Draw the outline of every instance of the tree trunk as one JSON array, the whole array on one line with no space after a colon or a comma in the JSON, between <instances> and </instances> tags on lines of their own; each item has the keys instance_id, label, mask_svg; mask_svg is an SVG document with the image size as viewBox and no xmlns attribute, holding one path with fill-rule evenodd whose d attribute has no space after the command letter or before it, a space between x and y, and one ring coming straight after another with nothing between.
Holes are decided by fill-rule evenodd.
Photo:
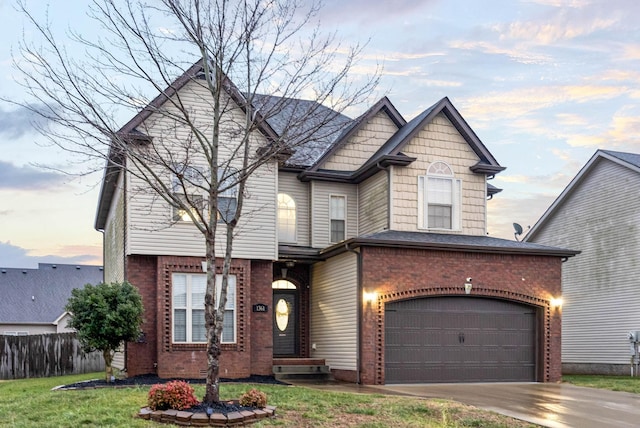
<instances>
[{"instance_id":1,"label":"tree trunk","mask_svg":"<svg viewBox=\"0 0 640 428\"><path fill-rule=\"evenodd\" d=\"M206 237L207 282L205 297L205 323L207 338L207 370L205 394L203 402L209 404L220 402L219 393L219 367L220 345L220 336L216 327L218 320L216 308L216 278L215 255L215 232Z\"/></svg>"},{"instance_id":2,"label":"tree trunk","mask_svg":"<svg viewBox=\"0 0 640 428\"><path fill-rule=\"evenodd\" d=\"M104 349L103 352L103 356L105 363L105 379L108 384L112 381L113 371L112 364L113 358L113 354L111 350L109 349Z\"/></svg>"}]
</instances>

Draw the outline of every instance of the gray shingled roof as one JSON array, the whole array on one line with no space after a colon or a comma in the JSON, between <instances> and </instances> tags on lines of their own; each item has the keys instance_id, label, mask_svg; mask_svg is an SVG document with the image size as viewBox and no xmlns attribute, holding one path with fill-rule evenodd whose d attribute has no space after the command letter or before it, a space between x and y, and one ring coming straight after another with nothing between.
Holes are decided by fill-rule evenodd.
<instances>
[{"instance_id":1,"label":"gray shingled roof","mask_svg":"<svg viewBox=\"0 0 640 428\"><path fill-rule=\"evenodd\" d=\"M610 155L639 168L640 168L640 154L631 153L606 150L599 150L602 152Z\"/></svg>"},{"instance_id":2,"label":"gray shingled roof","mask_svg":"<svg viewBox=\"0 0 640 428\"><path fill-rule=\"evenodd\" d=\"M82 287L87 284L97 284L103 281L103 270L101 266L55 264L40 263L37 269L0 268L0 323L18 323L51 324L62 314L73 289Z\"/></svg>"},{"instance_id":3,"label":"gray shingled roof","mask_svg":"<svg viewBox=\"0 0 640 428\"><path fill-rule=\"evenodd\" d=\"M345 241L351 246L400 246L404 248L416 248L437 250L494 253L503 253L568 257L574 256L581 252L568 249L553 247L527 242L522 242L486 236L480 236L400 231L389 230L365 235ZM346 247L344 242L321 252L330 253L337 250L342 251L341 247Z\"/></svg>"},{"instance_id":4,"label":"gray shingled roof","mask_svg":"<svg viewBox=\"0 0 640 428\"><path fill-rule=\"evenodd\" d=\"M279 97L269 95L253 94L253 107L266 116L266 120L270 127L294 149L293 155L287 161L285 165L299 167L307 167L313 165L351 125L354 120L314 101ZM303 141L309 137L310 132L314 134L310 141Z\"/></svg>"}]
</instances>

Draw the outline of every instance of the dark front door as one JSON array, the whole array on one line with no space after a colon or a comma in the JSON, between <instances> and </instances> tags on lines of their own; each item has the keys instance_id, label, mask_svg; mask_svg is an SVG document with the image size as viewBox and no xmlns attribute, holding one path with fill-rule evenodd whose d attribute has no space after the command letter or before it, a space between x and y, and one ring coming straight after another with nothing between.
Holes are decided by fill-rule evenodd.
<instances>
[{"instance_id":1,"label":"dark front door","mask_svg":"<svg viewBox=\"0 0 640 428\"><path fill-rule=\"evenodd\" d=\"M298 339L297 294L295 290L274 290L273 297L273 312L274 316L273 323L273 350L274 356L297 356L298 352Z\"/></svg>"}]
</instances>

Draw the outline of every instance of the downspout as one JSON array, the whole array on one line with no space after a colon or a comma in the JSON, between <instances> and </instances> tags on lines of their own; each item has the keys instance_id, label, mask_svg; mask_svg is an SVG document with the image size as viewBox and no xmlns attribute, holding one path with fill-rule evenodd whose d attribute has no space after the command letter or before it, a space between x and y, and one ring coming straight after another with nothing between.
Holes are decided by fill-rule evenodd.
<instances>
[{"instance_id":1,"label":"downspout","mask_svg":"<svg viewBox=\"0 0 640 428\"><path fill-rule=\"evenodd\" d=\"M357 338L356 361L356 383L361 385L361 365L362 343L361 333L362 329L362 313L364 308L362 286L362 270L361 253L349 247L349 243L345 243L345 249L349 252L356 254L357 260L357 306L358 308L357 313L356 334Z\"/></svg>"}]
</instances>

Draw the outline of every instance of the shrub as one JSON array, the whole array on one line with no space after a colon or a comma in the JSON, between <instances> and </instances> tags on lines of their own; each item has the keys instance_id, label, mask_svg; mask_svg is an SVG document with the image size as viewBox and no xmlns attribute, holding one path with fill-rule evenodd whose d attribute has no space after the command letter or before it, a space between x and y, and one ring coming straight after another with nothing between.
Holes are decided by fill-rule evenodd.
<instances>
[{"instance_id":1,"label":"shrub","mask_svg":"<svg viewBox=\"0 0 640 428\"><path fill-rule=\"evenodd\" d=\"M156 384L151 387L148 397L148 405L151 410L165 410L169 409L182 410L195 406L199 403L194 394L194 389L186 381L172 381L165 384Z\"/></svg>"},{"instance_id":2,"label":"shrub","mask_svg":"<svg viewBox=\"0 0 640 428\"><path fill-rule=\"evenodd\" d=\"M263 392L256 389L251 389L241 396L239 402L242 406L262 408L266 407L267 401L267 395Z\"/></svg>"}]
</instances>

